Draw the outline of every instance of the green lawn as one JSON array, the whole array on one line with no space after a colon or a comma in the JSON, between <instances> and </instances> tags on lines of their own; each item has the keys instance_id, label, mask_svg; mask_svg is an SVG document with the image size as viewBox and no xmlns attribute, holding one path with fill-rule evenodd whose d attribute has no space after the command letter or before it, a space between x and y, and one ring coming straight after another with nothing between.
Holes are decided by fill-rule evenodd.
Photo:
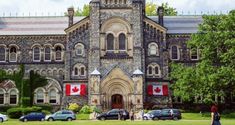
<instances>
[{"instance_id":1,"label":"green lawn","mask_svg":"<svg viewBox=\"0 0 235 125\"><path fill-rule=\"evenodd\" d=\"M188 120L170 121L133 121L135 122L129 121L94 121L80 120L69 122L64 121L48 122L47 121L41 122L25 122L27 123L20 122L17 120L11 120L4 123L2 124L5 125L209 125L210 123L210 121L208 120ZM235 125L235 120L222 120L222 125Z\"/></svg>"},{"instance_id":2,"label":"green lawn","mask_svg":"<svg viewBox=\"0 0 235 125\"><path fill-rule=\"evenodd\" d=\"M202 113L204 114L196 113L182 113L182 118L185 120L210 120L211 114L209 113ZM235 113L232 113L228 114L221 114L221 119L229 120L230 119L234 119L235 121Z\"/></svg>"},{"instance_id":3,"label":"green lawn","mask_svg":"<svg viewBox=\"0 0 235 125\"><path fill-rule=\"evenodd\" d=\"M210 123L210 113L206 113L202 114L198 113L182 113L182 115L183 119L178 121L168 121L170 120L162 121L163 120L155 121L135 121L133 122L128 120L126 121L101 121L93 120L95 121L85 120L89 118L89 114L77 114L77 118L78 120L70 122L65 121L47 122L48 121L40 122L28 122L24 123L19 121L15 119L11 119L8 121L3 123L3 125L209 125ZM235 113L230 113L232 114L222 115L222 122L221 120L222 125L235 125Z\"/></svg>"}]
</instances>

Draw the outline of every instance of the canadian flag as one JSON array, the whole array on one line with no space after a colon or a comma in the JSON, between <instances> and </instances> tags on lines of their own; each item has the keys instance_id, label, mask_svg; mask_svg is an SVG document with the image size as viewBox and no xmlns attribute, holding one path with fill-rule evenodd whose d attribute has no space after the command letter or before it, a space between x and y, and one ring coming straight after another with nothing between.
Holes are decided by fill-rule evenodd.
<instances>
[{"instance_id":1,"label":"canadian flag","mask_svg":"<svg viewBox=\"0 0 235 125\"><path fill-rule=\"evenodd\" d=\"M66 96L77 95L86 95L86 85L84 84L66 84Z\"/></svg>"},{"instance_id":2,"label":"canadian flag","mask_svg":"<svg viewBox=\"0 0 235 125\"><path fill-rule=\"evenodd\" d=\"M168 85L149 85L148 88L148 95L155 95L164 96L168 96Z\"/></svg>"}]
</instances>

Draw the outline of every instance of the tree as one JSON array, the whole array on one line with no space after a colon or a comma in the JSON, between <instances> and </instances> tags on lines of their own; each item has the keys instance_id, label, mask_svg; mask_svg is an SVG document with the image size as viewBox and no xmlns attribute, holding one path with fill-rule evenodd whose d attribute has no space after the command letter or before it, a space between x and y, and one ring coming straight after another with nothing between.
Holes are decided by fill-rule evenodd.
<instances>
[{"instance_id":1,"label":"tree","mask_svg":"<svg viewBox=\"0 0 235 125\"><path fill-rule=\"evenodd\" d=\"M23 100L22 99L24 95L24 91L23 91L24 89L25 81L24 77L25 73L25 69L24 65L20 65L19 68L20 70L16 72L15 72L12 74L6 74L5 79L11 80L15 82L16 87L19 91L19 101L20 99L19 103L20 101L19 105L22 106L23 106L22 103Z\"/></svg>"},{"instance_id":2,"label":"tree","mask_svg":"<svg viewBox=\"0 0 235 125\"><path fill-rule=\"evenodd\" d=\"M26 82L27 83L27 87L29 91L30 97L30 104L32 107L34 98L34 93L35 89L40 88L38 87L42 87L48 84L47 79L45 77L38 74L33 71L30 71L29 77Z\"/></svg>"},{"instance_id":3,"label":"tree","mask_svg":"<svg viewBox=\"0 0 235 125\"><path fill-rule=\"evenodd\" d=\"M156 4L152 2L147 2L146 5L145 10L146 8L146 15L149 16L157 16L157 8L160 7ZM162 3L161 7L162 5L164 9L164 15L169 16L173 16L177 15L177 12L175 8L171 7L170 7L168 3ZM77 10L76 10L74 15L77 16L89 16L90 10L90 6L88 4L84 4L83 9L78 8ZM65 12L65 15L67 15L67 12Z\"/></svg>"},{"instance_id":4,"label":"tree","mask_svg":"<svg viewBox=\"0 0 235 125\"><path fill-rule=\"evenodd\" d=\"M36 88L45 86L47 83L47 79L45 77L38 75L40 74L35 73L32 71L30 71L29 78L26 78L25 70L25 66L24 65L20 65L19 67L19 71L12 73L14 74L9 74L5 72L6 71L0 69L0 82L4 81L5 80L11 80L15 82L16 87L19 91L19 98L20 102L19 104L22 108L23 97L30 97L30 103L32 107L33 101L33 93Z\"/></svg>"},{"instance_id":5,"label":"tree","mask_svg":"<svg viewBox=\"0 0 235 125\"><path fill-rule=\"evenodd\" d=\"M190 41L188 41L188 48L195 47L200 48L200 62L191 67L182 64L178 64L172 63L171 68L172 72L170 74L171 80L175 81L175 84L172 85L173 90L175 95L181 97L184 101L189 101L196 96L200 96L204 99L202 101L207 104L212 103L216 95L217 96L223 96L225 99L225 103L227 104L231 102L231 94L235 92L235 31L235 11L231 11L228 15L223 15L203 16L203 23L199 27L198 33L193 35Z\"/></svg>"},{"instance_id":6,"label":"tree","mask_svg":"<svg viewBox=\"0 0 235 125\"><path fill-rule=\"evenodd\" d=\"M145 7L145 11L147 16L156 16L157 14L157 4L155 4L152 2L147 2Z\"/></svg>"},{"instance_id":7,"label":"tree","mask_svg":"<svg viewBox=\"0 0 235 125\"><path fill-rule=\"evenodd\" d=\"M160 7L156 4L152 2L147 2L146 5L145 9L146 7L146 15L149 16L157 16L157 8ZM164 9L164 15L167 16L176 16L177 14L177 12L175 8L171 7L170 7L168 3L162 3L162 5L161 5Z\"/></svg>"},{"instance_id":8,"label":"tree","mask_svg":"<svg viewBox=\"0 0 235 125\"><path fill-rule=\"evenodd\" d=\"M162 3L162 7L164 8L164 15L167 16L176 16L177 14L176 8L170 7L168 3Z\"/></svg>"}]
</instances>

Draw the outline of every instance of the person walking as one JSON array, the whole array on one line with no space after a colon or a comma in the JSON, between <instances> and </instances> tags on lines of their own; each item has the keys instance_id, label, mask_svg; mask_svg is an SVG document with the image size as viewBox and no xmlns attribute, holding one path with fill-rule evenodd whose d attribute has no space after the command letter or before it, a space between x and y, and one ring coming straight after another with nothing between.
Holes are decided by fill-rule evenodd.
<instances>
[{"instance_id":1,"label":"person walking","mask_svg":"<svg viewBox=\"0 0 235 125\"><path fill-rule=\"evenodd\" d=\"M132 109L130 112L130 117L131 121L134 121L134 111Z\"/></svg>"},{"instance_id":2,"label":"person walking","mask_svg":"<svg viewBox=\"0 0 235 125\"><path fill-rule=\"evenodd\" d=\"M125 122L127 114L126 111L123 111L122 114L122 120L124 120Z\"/></svg>"},{"instance_id":3,"label":"person walking","mask_svg":"<svg viewBox=\"0 0 235 125\"><path fill-rule=\"evenodd\" d=\"M173 120L174 117L174 114L173 109L170 109L170 114Z\"/></svg>"},{"instance_id":4,"label":"person walking","mask_svg":"<svg viewBox=\"0 0 235 125\"><path fill-rule=\"evenodd\" d=\"M218 109L215 103L211 108L211 125L221 125L220 120L220 114L218 113Z\"/></svg>"},{"instance_id":5,"label":"person walking","mask_svg":"<svg viewBox=\"0 0 235 125\"><path fill-rule=\"evenodd\" d=\"M118 115L118 120L122 120L122 114L121 110L119 110Z\"/></svg>"}]
</instances>

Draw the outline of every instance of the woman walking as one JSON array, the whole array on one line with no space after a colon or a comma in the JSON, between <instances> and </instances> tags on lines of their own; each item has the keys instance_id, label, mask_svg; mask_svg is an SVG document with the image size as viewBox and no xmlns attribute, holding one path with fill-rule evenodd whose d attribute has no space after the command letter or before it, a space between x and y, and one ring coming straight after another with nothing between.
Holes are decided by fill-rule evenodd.
<instances>
[{"instance_id":1,"label":"woman walking","mask_svg":"<svg viewBox=\"0 0 235 125\"><path fill-rule=\"evenodd\" d=\"M213 105L211 108L211 125L221 125L220 120L220 114L218 113L218 109L216 105Z\"/></svg>"}]
</instances>

